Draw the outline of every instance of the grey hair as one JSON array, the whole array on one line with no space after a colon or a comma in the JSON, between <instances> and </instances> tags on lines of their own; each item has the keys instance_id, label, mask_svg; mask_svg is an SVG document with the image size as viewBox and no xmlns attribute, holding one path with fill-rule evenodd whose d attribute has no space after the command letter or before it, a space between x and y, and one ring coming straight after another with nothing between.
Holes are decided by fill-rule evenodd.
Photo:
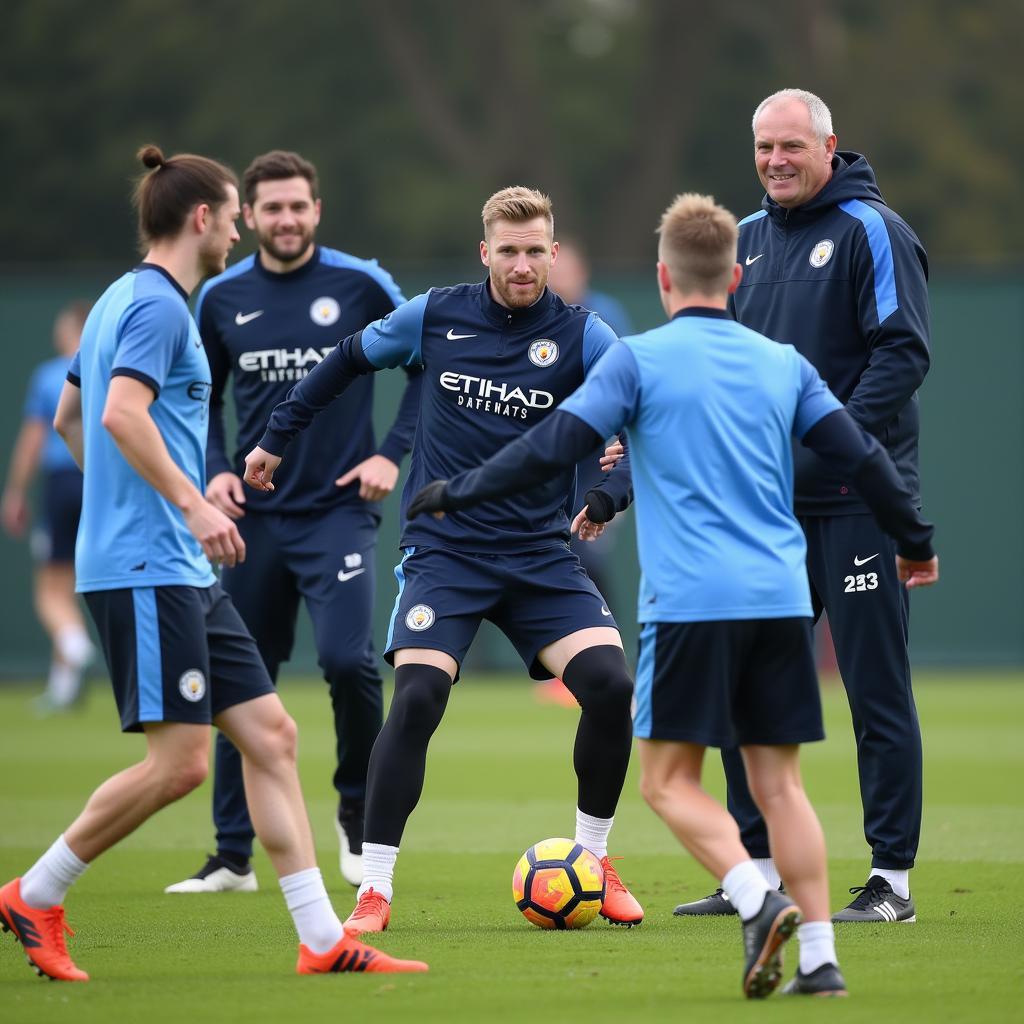
<instances>
[{"instance_id":1,"label":"grey hair","mask_svg":"<svg viewBox=\"0 0 1024 1024\"><path fill-rule=\"evenodd\" d=\"M828 106L816 95L808 91L794 88L787 88L776 92L766 98L757 106L752 119L752 129L756 134L756 125L759 117L765 107L778 100L797 100L801 102L807 107L810 117L811 126L817 137L818 141L823 143L829 136L833 135L832 118Z\"/></svg>"}]
</instances>

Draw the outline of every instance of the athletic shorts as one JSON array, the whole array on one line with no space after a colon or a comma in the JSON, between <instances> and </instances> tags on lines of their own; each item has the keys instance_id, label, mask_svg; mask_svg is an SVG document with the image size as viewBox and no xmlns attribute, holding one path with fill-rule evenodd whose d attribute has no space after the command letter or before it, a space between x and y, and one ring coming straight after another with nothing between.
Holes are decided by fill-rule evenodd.
<instances>
[{"instance_id":1,"label":"athletic shorts","mask_svg":"<svg viewBox=\"0 0 1024 1024\"><path fill-rule=\"evenodd\" d=\"M596 627L618 628L603 597L566 544L525 553L500 555L466 553L444 548L410 548L394 571L400 587L389 627L385 658L392 665L394 652L404 648L422 648L444 651L461 664L484 618L498 626L510 640L534 679L548 679L551 674L537 660L538 653L546 646L581 629Z\"/></svg>"},{"instance_id":2,"label":"athletic shorts","mask_svg":"<svg viewBox=\"0 0 1024 1024\"><path fill-rule=\"evenodd\" d=\"M83 594L98 631L111 677L123 732L139 732L147 722L210 724L219 713L235 705L275 691L252 638L219 582L207 588L184 586L143 587L88 592Z\"/></svg>"},{"instance_id":3,"label":"athletic shorts","mask_svg":"<svg viewBox=\"0 0 1024 1024\"><path fill-rule=\"evenodd\" d=\"M81 510L83 477L76 468L45 473L41 482L42 509L31 535L31 549L34 560L38 563L74 563L76 538Z\"/></svg>"},{"instance_id":4,"label":"athletic shorts","mask_svg":"<svg viewBox=\"0 0 1024 1024\"><path fill-rule=\"evenodd\" d=\"M715 747L798 744L824 739L821 704L812 646L811 620L807 618L768 619L644 624L641 631L635 693L634 734L639 738L683 742Z\"/></svg>"}]
</instances>

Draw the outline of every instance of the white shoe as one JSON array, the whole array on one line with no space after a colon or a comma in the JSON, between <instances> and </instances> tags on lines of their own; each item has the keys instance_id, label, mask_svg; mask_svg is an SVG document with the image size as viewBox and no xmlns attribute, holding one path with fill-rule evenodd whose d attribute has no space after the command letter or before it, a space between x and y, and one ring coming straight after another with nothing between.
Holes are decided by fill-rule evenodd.
<instances>
[{"instance_id":1,"label":"white shoe","mask_svg":"<svg viewBox=\"0 0 1024 1024\"><path fill-rule=\"evenodd\" d=\"M216 856L209 856L206 863L197 874L178 883L173 884L163 889L166 894L193 893L242 892L254 892L258 890L258 882L254 871L251 867L244 873L237 872L221 858Z\"/></svg>"},{"instance_id":2,"label":"white shoe","mask_svg":"<svg viewBox=\"0 0 1024 1024\"><path fill-rule=\"evenodd\" d=\"M341 873L346 882L354 886L359 886L363 879L363 859L361 853L357 854L352 852L348 836L341 822L335 816L334 823L339 842L340 848L339 864ZM359 831L362 832L362 821L360 818Z\"/></svg>"}]
</instances>

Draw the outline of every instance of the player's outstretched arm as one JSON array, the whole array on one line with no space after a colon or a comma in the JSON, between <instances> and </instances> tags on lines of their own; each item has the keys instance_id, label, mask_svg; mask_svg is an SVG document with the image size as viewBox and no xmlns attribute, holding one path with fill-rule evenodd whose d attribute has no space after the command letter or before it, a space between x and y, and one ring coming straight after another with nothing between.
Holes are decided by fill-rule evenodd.
<instances>
[{"instance_id":1,"label":"player's outstretched arm","mask_svg":"<svg viewBox=\"0 0 1024 1024\"><path fill-rule=\"evenodd\" d=\"M440 513L456 511L493 499L528 490L549 479L576 463L603 440L599 434L575 415L558 409L539 424L506 446L477 468L460 474L448 481L436 481L426 486L414 497L407 510L409 519L424 513Z\"/></svg>"},{"instance_id":2,"label":"player's outstretched arm","mask_svg":"<svg viewBox=\"0 0 1024 1024\"><path fill-rule=\"evenodd\" d=\"M876 439L864 431L844 409L840 408L819 419L802 437L803 444L844 473L867 504L881 527L897 541L897 567L900 579L910 588L931 585L938 581L938 560L932 548L933 526L923 519L891 459Z\"/></svg>"}]
</instances>

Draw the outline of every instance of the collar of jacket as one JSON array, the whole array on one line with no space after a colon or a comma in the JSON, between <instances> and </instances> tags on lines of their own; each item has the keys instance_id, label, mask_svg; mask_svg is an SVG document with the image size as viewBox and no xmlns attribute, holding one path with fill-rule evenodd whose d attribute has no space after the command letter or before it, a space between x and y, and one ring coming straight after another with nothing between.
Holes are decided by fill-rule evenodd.
<instances>
[{"instance_id":1,"label":"collar of jacket","mask_svg":"<svg viewBox=\"0 0 1024 1024\"><path fill-rule=\"evenodd\" d=\"M479 287L479 298L481 311L486 318L497 325L519 327L525 327L544 318L549 314L553 301L552 292L547 287L535 303L528 307L517 309L510 309L495 301L491 294L488 276Z\"/></svg>"}]
</instances>

